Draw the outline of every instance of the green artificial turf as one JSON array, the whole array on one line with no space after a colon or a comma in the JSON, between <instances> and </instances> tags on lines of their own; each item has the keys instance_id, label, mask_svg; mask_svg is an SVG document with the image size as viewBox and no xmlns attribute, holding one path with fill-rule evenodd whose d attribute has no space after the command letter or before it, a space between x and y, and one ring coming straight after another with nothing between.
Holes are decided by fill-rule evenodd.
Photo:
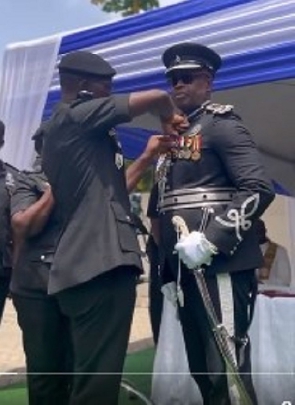
<instances>
[{"instance_id":1,"label":"green artificial turf","mask_svg":"<svg viewBox=\"0 0 295 405\"><path fill-rule=\"evenodd\" d=\"M134 387L149 396L151 387L151 376L154 354L154 349L146 349L141 351L127 355L124 370L124 380L130 381ZM28 405L26 386L24 383L11 386L0 389L0 405ZM143 403L138 400L130 400L124 389L122 390L120 398L120 405L139 405Z\"/></svg>"}]
</instances>

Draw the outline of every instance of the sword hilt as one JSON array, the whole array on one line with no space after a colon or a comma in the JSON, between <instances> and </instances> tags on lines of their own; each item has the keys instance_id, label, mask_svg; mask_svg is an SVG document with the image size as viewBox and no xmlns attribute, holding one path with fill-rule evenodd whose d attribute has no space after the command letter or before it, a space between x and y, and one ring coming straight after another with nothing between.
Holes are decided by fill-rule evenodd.
<instances>
[{"instance_id":1,"label":"sword hilt","mask_svg":"<svg viewBox=\"0 0 295 405\"><path fill-rule=\"evenodd\" d=\"M189 234L189 230L186 224L184 219L180 216L176 215L172 217L172 223L174 226L177 232L184 236L188 236Z\"/></svg>"}]
</instances>

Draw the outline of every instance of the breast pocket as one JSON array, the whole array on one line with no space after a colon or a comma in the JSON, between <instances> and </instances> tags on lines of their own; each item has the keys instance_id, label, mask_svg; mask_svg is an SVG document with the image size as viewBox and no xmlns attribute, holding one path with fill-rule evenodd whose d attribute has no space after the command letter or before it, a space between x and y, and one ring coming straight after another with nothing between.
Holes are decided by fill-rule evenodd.
<instances>
[{"instance_id":1,"label":"breast pocket","mask_svg":"<svg viewBox=\"0 0 295 405\"><path fill-rule=\"evenodd\" d=\"M55 253L54 250L45 248L43 248L32 250L27 252L27 259L28 261L33 263L35 262L39 262L51 264L53 262L54 254Z\"/></svg>"},{"instance_id":2,"label":"breast pocket","mask_svg":"<svg viewBox=\"0 0 295 405\"><path fill-rule=\"evenodd\" d=\"M117 231L119 241L122 251L137 252L139 251L139 247L136 234L136 229L134 224L130 216L127 212L119 203L115 201L111 201L111 207L116 221Z\"/></svg>"}]
</instances>

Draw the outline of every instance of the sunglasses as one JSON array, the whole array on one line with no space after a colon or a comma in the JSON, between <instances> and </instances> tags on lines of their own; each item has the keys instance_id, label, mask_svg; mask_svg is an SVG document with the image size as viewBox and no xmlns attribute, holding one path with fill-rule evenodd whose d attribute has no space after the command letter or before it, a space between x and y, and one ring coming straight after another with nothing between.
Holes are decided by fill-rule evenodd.
<instances>
[{"instance_id":1,"label":"sunglasses","mask_svg":"<svg viewBox=\"0 0 295 405\"><path fill-rule=\"evenodd\" d=\"M208 77L210 76L205 73L201 73L183 72L179 72L178 74L174 73L170 76L167 77L167 82L173 87L175 87L178 83L180 80L183 84L187 85L193 83L194 80Z\"/></svg>"}]
</instances>

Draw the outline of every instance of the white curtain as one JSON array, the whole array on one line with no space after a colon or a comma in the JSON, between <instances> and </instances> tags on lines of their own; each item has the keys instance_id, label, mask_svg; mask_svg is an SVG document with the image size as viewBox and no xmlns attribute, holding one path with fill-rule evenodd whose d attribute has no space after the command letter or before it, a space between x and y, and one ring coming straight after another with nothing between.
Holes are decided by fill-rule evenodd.
<instances>
[{"instance_id":1,"label":"white curtain","mask_svg":"<svg viewBox=\"0 0 295 405\"><path fill-rule=\"evenodd\" d=\"M38 127L41 121L43 112L59 49L61 40L61 36L51 36L40 40L14 44L6 48L4 55L1 73L0 110L0 119L6 124L5 143L2 153L3 160L13 165L19 169L26 169L31 165L34 154L34 146L30 139L32 135Z\"/></svg>"},{"instance_id":2,"label":"white curtain","mask_svg":"<svg viewBox=\"0 0 295 405\"><path fill-rule=\"evenodd\" d=\"M176 307L164 296L162 317L160 330L159 341L157 347L154 363L152 381L152 400L157 405L201 405L203 401L198 387L190 374L181 325L178 319Z\"/></svg>"},{"instance_id":3,"label":"white curtain","mask_svg":"<svg viewBox=\"0 0 295 405\"><path fill-rule=\"evenodd\" d=\"M252 324L250 328L251 349L252 353L251 357L253 374L253 380L258 400L259 405L276 405L294 403L295 397L295 386L294 382L295 364L295 324L294 319L295 297L278 297L272 298L259 294L256 305Z\"/></svg>"},{"instance_id":4,"label":"white curtain","mask_svg":"<svg viewBox=\"0 0 295 405\"><path fill-rule=\"evenodd\" d=\"M294 319L295 297L283 297L269 298L259 293L257 301L253 320L249 332L251 340L251 354L253 381L257 396L259 405L278 405L294 401L295 395L294 375L295 371L295 324ZM188 372L188 366L181 326L176 318L176 310L168 300L164 301L164 307L162 317L159 340L154 363L152 385L152 399L156 405L201 405L202 401L200 393Z\"/></svg>"}]
</instances>

